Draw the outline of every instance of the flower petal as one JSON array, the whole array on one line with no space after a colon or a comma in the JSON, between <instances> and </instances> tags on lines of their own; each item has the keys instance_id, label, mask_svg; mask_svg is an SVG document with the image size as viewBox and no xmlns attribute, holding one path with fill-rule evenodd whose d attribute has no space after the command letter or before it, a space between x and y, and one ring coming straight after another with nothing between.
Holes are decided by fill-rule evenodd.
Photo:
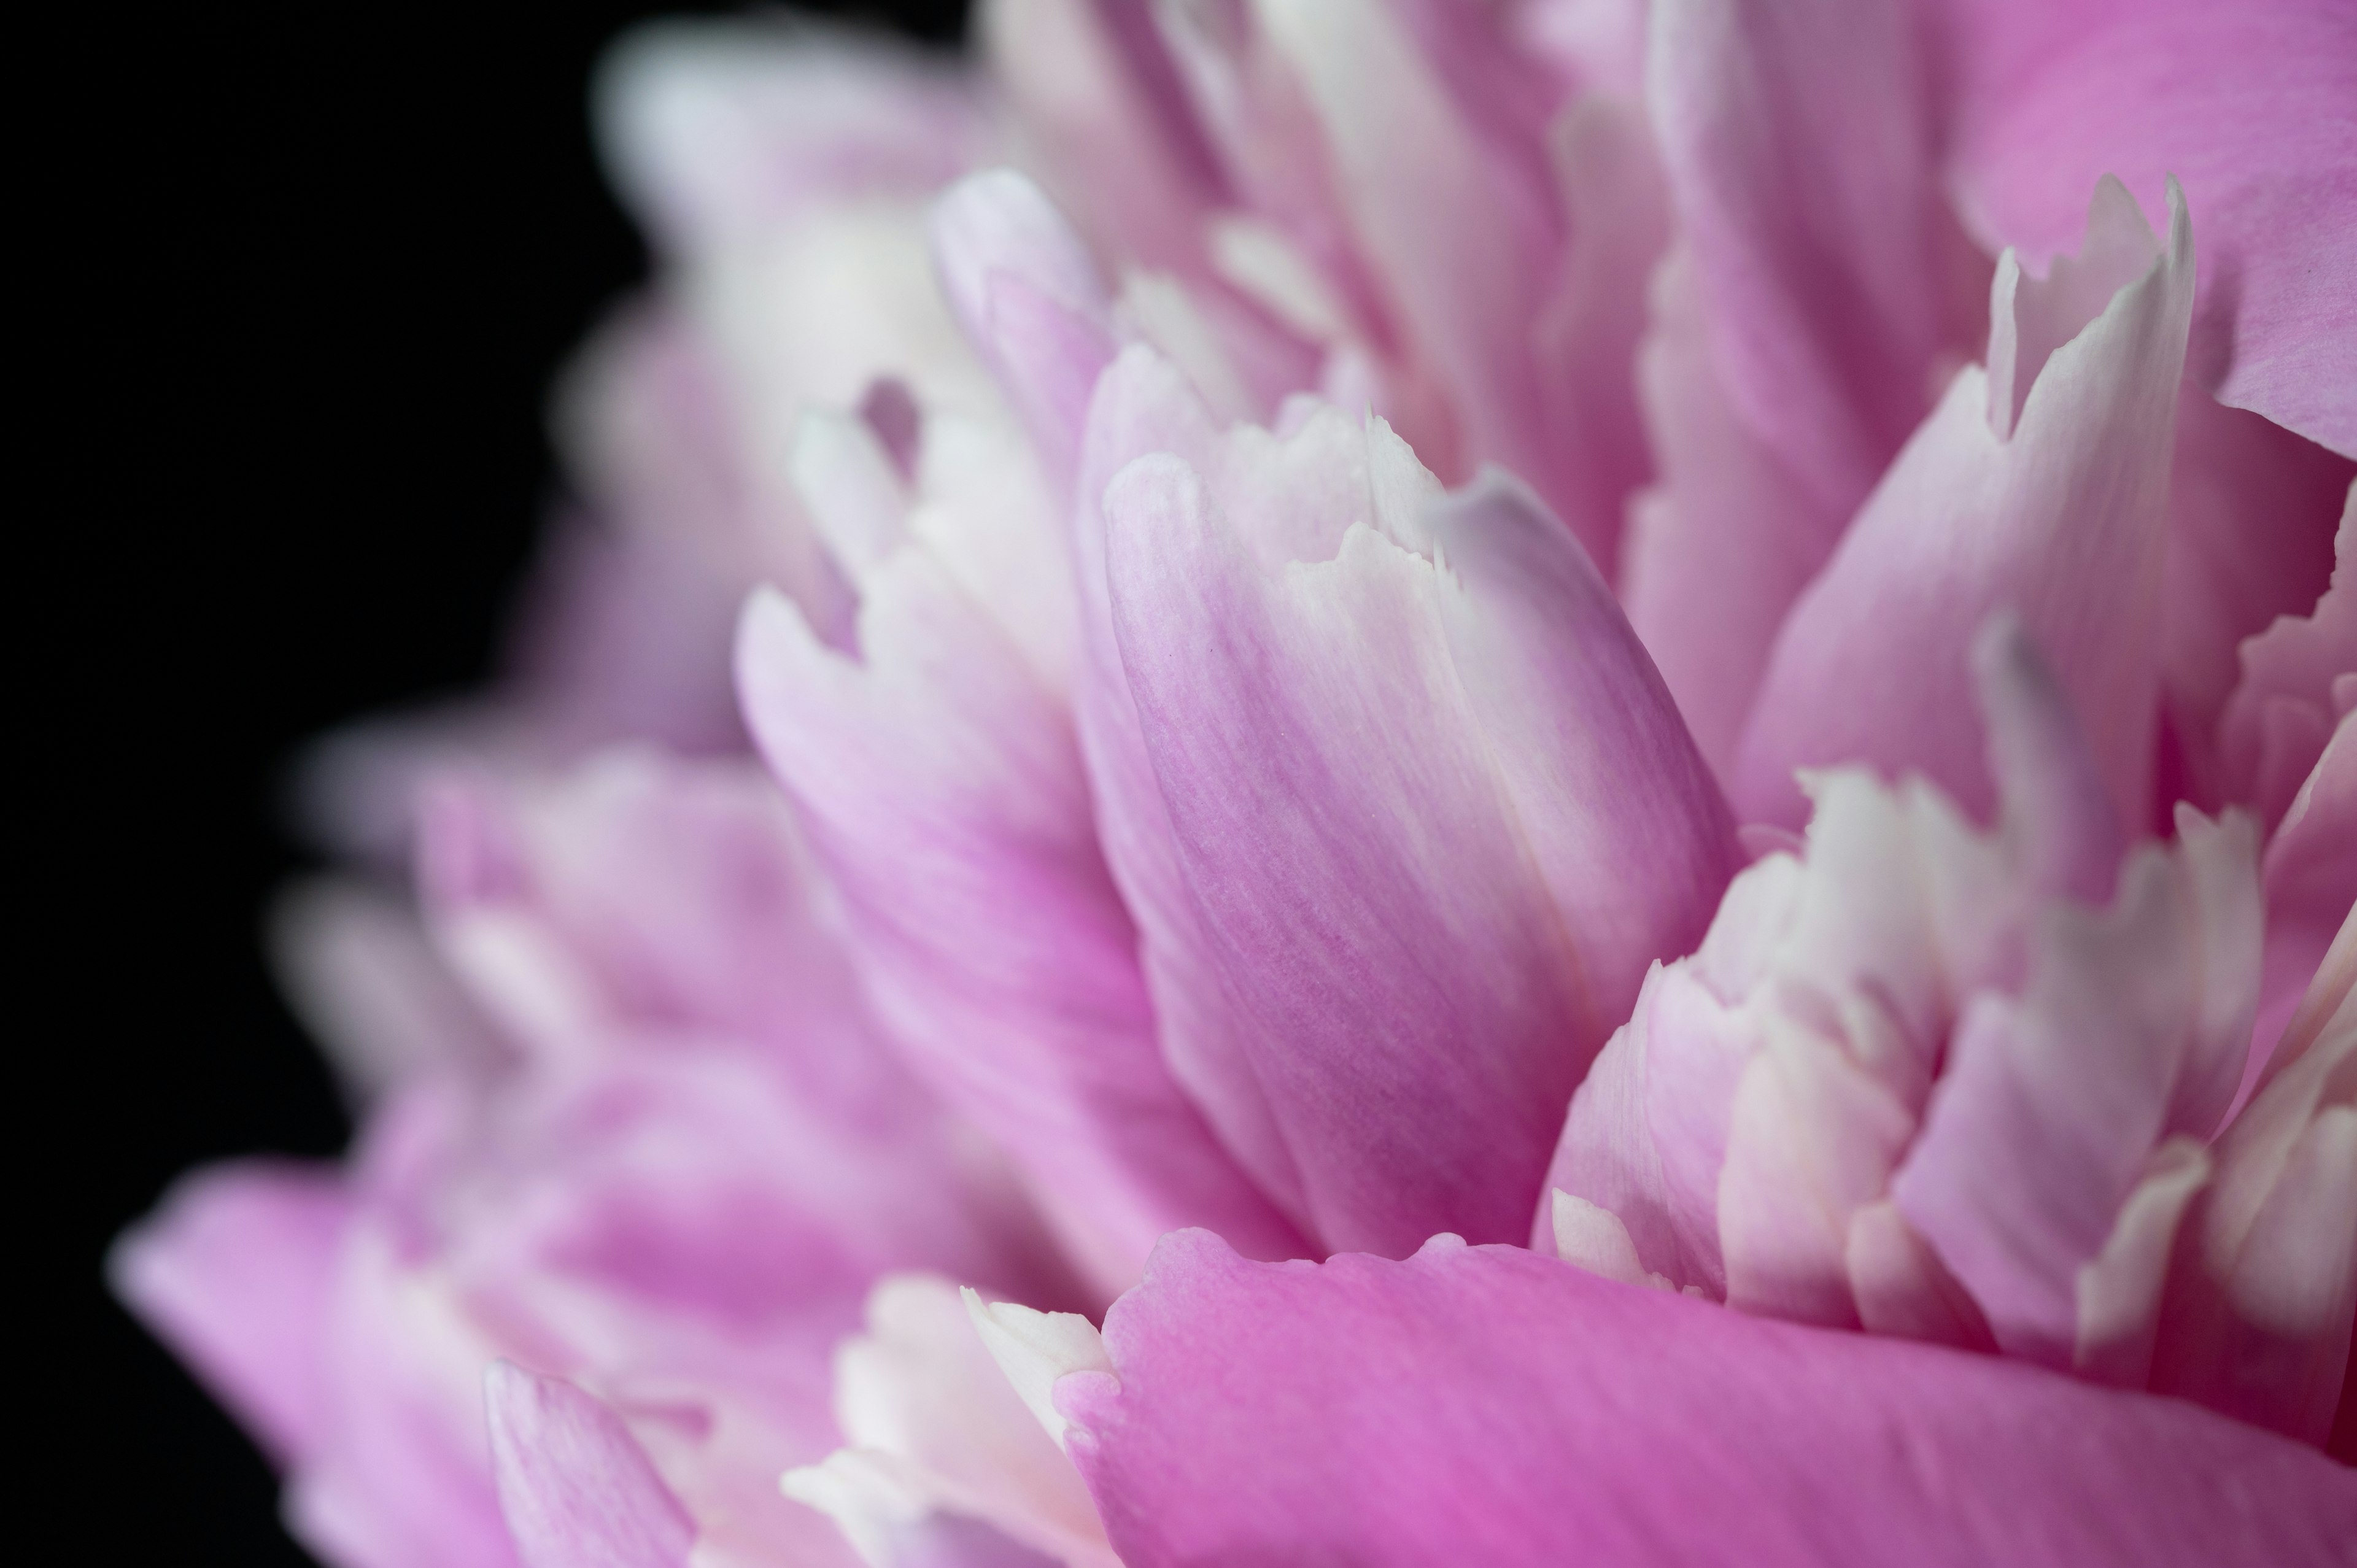
<instances>
[{"instance_id":1,"label":"flower petal","mask_svg":"<svg viewBox=\"0 0 2357 1568\"><path fill-rule=\"evenodd\" d=\"M1348 1562L1372 1568L1467 1560L1503 1565L1589 1562L1842 1568L1898 1563L2206 1568L2330 1561L2357 1526L2357 1478L2319 1454L2173 1401L2092 1388L2030 1368L1936 1348L1767 1322L1667 1293L1630 1287L1514 1248L1468 1248L1444 1236L1405 1262L1346 1255L1324 1264L1249 1264L1208 1234L1184 1233L1164 1243L1141 1286L1110 1312L1104 1334L1114 1372L1070 1376L1058 1388L1073 1452L1124 1562L1135 1568L1207 1562Z\"/></svg>"},{"instance_id":2,"label":"flower petal","mask_svg":"<svg viewBox=\"0 0 2357 1568\"><path fill-rule=\"evenodd\" d=\"M1491 479L1442 503L1385 466L1414 462L1379 424L1361 439L1329 410L1213 490L1201 473L1169 456L1133 462L1105 493L1113 620L1145 739L1222 987L1253 1026L1243 1044L1300 1173L1309 1210L1327 1245L1403 1249L1437 1222L1517 1237L1531 1224L1552 1116L1653 958L1691 942L1733 854L1727 819L1657 678L1575 542L1518 488ZM1625 854L1662 879L1630 876Z\"/></svg>"},{"instance_id":3,"label":"flower petal","mask_svg":"<svg viewBox=\"0 0 2357 1568\"><path fill-rule=\"evenodd\" d=\"M1781 631L1735 768L1735 798L1747 817L1797 826L1803 810L1795 768L1862 759L1889 771L1916 768L1977 815L1994 800L1969 692L1967 649L1989 613L2010 606L2049 659L2082 719L2122 823L2149 820L2169 455L2193 279L2192 233L2181 194L2174 195L2169 246L2089 324L2046 358L2009 436L1994 430L1985 372L1965 370L1890 469ZM2000 266L1990 373L2034 351L2037 312L2055 306L2009 263ZM2118 244L2106 231L2143 220L2106 186L2091 209L2089 252Z\"/></svg>"},{"instance_id":4,"label":"flower petal","mask_svg":"<svg viewBox=\"0 0 2357 1568\"><path fill-rule=\"evenodd\" d=\"M2102 175L2115 174L2147 200L2160 194L2164 175L2179 180L2203 214L2206 255L2193 324L2192 373L2225 403L2249 409L2351 457L2357 447L2357 255L2344 241L2357 216L2357 189L2345 176L2357 154L2357 132L2344 108L2357 91L2357 38L2345 7L2326 0L2224 7L2190 0L2126 5L2041 6L2004 0L1947 0L1955 108L1950 158L1964 213L1992 248L2011 243L2038 260L2070 243L2079 194Z\"/></svg>"},{"instance_id":5,"label":"flower petal","mask_svg":"<svg viewBox=\"0 0 2357 1568\"><path fill-rule=\"evenodd\" d=\"M108 1259L108 1277L115 1294L195 1369L282 1466L317 1447L327 1423L324 1355L338 1252L354 1205L342 1181L328 1172L259 1162L210 1168L184 1179L154 1214L117 1241Z\"/></svg>"},{"instance_id":6,"label":"flower petal","mask_svg":"<svg viewBox=\"0 0 2357 1568\"><path fill-rule=\"evenodd\" d=\"M524 1568L684 1568L695 1534L693 1525L618 1415L601 1401L562 1379L541 1377L501 1360L486 1370L485 1389L491 1451L501 1506Z\"/></svg>"},{"instance_id":7,"label":"flower petal","mask_svg":"<svg viewBox=\"0 0 2357 1568\"><path fill-rule=\"evenodd\" d=\"M1298 1244L1217 1144L1163 1066L1135 955L1135 933L1096 846L1090 799L1066 712L999 621L961 585L938 553L914 544L873 569L863 585L856 660L823 646L793 607L765 594L747 607L738 665L748 722L772 768L799 804L850 908L857 958L877 1014L920 1074L1009 1150L1075 1245L1092 1278L1110 1292L1133 1278L1154 1238L1180 1222L1214 1222L1254 1249L1288 1256Z\"/></svg>"}]
</instances>

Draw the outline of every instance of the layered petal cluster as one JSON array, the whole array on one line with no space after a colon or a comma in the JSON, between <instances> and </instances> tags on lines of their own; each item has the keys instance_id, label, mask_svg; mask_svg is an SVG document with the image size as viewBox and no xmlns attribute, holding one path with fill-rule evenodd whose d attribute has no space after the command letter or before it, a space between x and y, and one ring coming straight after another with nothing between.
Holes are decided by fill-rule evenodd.
<instances>
[{"instance_id":1,"label":"layered petal cluster","mask_svg":"<svg viewBox=\"0 0 2357 1568\"><path fill-rule=\"evenodd\" d=\"M2356 925L2316 980L2307 1015L2267 1063L2257 1095L2227 1124L2245 1074L2260 985L2263 907L2255 824L2239 811L2215 822L2182 807L2176 843L2121 849L2092 758L2050 678L2010 627L1983 641L1981 673L2003 803L1997 829L1984 833L1920 779L1894 789L1854 769L1814 776L1815 810L1803 847L1766 856L1738 877L1697 954L1652 972L1636 1010L1575 1097L1549 1178L1555 1196L1541 1228L1561 1255L1635 1282L1696 1291L1749 1312L2018 1355L2106 1382L2184 1391L2318 1443L2330 1429L2357 1294L2357 1107L2347 1099ZM2313 1225L2298 1259L2250 1251L2255 1212L2271 1206ZM2231 1340L2279 1337L2266 1356Z\"/></svg>"},{"instance_id":2,"label":"layered petal cluster","mask_svg":"<svg viewBox=\"0 0 2357 1568\"><path fill-rule=\"evenodd\" d=\"M577 499L550 539L504 678L479 700L342 732L307 775L317 827L361 868L290 895L274 926L289 993L349 1079L367 1127L341 1168L254 1161L193 1175L116 1251L115 1287L235 1410L286 1475L291 1528L345 1568L1256 1563L2328 1563L2357 1535L2349 1345L2357 1303L2357 36L2340 6L1939 0L992 0L964 63L789 21L658 26L619 45L596 91L604 155L658 262L563 380L554 418Z\"/></svg>"},{"instance_id":3,"label":"layered petal cluster","mask_svg":"<svg viewBox=\"0 0 2357 1568\"><path fill-rule=\"evenodd\" d=\"M360 1564L570 1563L548 1489L583 1487L575 1441L626 1453L597 1461L658 1477L707 1563L850 1561L830 1526L777 1495L776 1475L835 1445L828 1371L834 1341L857 1325L869 1283L888 1270L926 1266L1052 1300L1072 1288L993 1154L952 1122L875 1042L877 1028L846 970L782 802L742 763L683 764L623 752L545 786L450 785L425 815L425 930L363 903L312 923L309 993L379 1024L406 1000L420 1048L402 1056L380 1037L370 1058L385 1074L361 1151L345 1171L256 1161L192 1176L114 1254L116 1286L253 1428L289 1473L289 1527L327 1560ZM462 1009L476 1051L455 1054L449 1015Z\"/></svg>"}]
</instances>

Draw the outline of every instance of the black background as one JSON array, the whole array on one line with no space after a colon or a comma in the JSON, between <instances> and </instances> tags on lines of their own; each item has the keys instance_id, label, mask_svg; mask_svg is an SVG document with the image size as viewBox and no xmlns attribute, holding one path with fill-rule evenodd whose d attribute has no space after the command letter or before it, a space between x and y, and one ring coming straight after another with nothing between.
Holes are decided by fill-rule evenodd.
<instances>
[{"instance_id":1,"label":"black background","mask_svg":"<svg viewBox=\"0 0 2357 1568\"><path fill-rule=\"evenodd\" d=\"M592 162L585 88L597 49L638 16L711 7L582 3L546 12L430 16L414 7L314 7L298 16L102 15L19 56L20 103L44 102L27 146L33 220L13 247L36 263L19 305L37 347L16 379L34 404L14 498L15 769L33 789L16 809L16 895L34 936L16 951L15 1117L19 1199L43 1246L34 1278L38 1332L17 1331L17 1421L56 1480L27 1499L81 1562L267 1564L307 1561L277 1529L274 1479L230 1421L106 1295L99 1273L106 1243L192 1164L253 1150L332 1155L349 1133L332 1085L264 975L257 929L267 893L304 860L275 804L286 759L299 742L342 717L468 683L492 658L499 616L556 486L542 419L548 377L598 312L642 274L645 257ZM833 5L953 40L959 5Z\"/></svg>"}]
</instances>

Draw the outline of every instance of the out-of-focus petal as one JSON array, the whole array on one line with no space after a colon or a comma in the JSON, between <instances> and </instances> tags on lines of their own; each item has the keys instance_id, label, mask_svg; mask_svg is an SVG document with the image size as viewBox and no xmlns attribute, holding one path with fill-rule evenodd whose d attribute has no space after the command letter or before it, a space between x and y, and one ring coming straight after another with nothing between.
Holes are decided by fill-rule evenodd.
<instances>
[{"instance_id":1,"label":"out-of-focus petal","mask_svg":"<svg viewBox=\"0 0 2357 1568\"><path fill-rule=\"evenodd\" d=\"M665 21L628 33L603 59L595 88L595 121L605 162L620 194L660 243L674 252L709 250L759 230L791 222L823 202L927 193L984 159L992 139L981 97L963 72L942 59L877 38L797 23L731 21Z\"/></svg>"},{"instance_id":2,"label":"out-of-focus petal","mask_svg":"<svg viewBox=\"0 0 2357 1568\"><path fill-rule=\"evenodd\" d=\"M354 1206L346 1184L331 1173L286 1165L249 1164L211 1168L184 1179L155 1214L116 1243L108 1260L109 1280L117 1296L190 1364L283 1466L315 1448L323 1435L328 1323L339 1251Z\"/></svg>"},{"instance_id":3,"label":"out-of-focus petal","mask_svg":"<svg viewBox=\"0 0 2357 1568\"><path fill-rule=\"evenodd\" d=\"M2037 262L2071 243L2081 193L2100 176L2115 175L2147 202L2160 198L2164 175L2180 181L2203 219L2205 254L2188 368L2225 403L2254 411L2347 456L2357 456L2357 260L2345 237L2357 221L2356 125L2345 107L2357 94L2357 31L2346 8L2329 0L2219 6L2197 0L2045 6L1995 0L1950 0L1941 7L1953 102L1949 157L1964 217L1992 248L2011 244Z\"/></svg>"},{"instance_id":4,"label":"out-of-focus petal","mask_svg":"<svg viewBox=\"0 0 2357 1568\"><path fill-rule=\"evenodd\" d=\"M2062 330L2087 302L2072 275L2025 281L2011 260L1999 265L1988 371L1965 370L1899 457L1781 631L1736 763L1736 801L1748 817L1797 826L1804 809L1793 770L1850 759L1921 771L1975 814L1986 814L1994 796L1970 700L1967 650L1991 611L2011 607L2053 665L2084 725L2123 824L2147 821L2158 684L2158 628L2170 440L2193 282L2192 234L2182 195L2174 196L2169 244L2157 255L2134 204L2108 182L2091 207L2086 263L2103 271L2128 226L2142 235L2150 263L2073 337ZM2008 433L2009 398L2034 374ZM2017 389L2004 397L1991 391L1993 376ZM2040 366L2032 367L2040 347L2058 342Z\"/></svg>"},{"instance_id":5,"label":"out-of-focus petal","mask_svg":"<svg viewBox=\"0 0 2357 1568\"><path fill-rule=\"evenodd\" d=\"M1176 456L1147 456L1122 471L1104 499L1113 618L1143 735L1223 993L1251 1026L1243 1044L1300 1175L1308 1210L1327 1245L1402 1250L1437 1223L1519 1237L1531 1221L1552 1115L1654 958L1685 946L1733 858L1726 817L1664 692L1577 545L1520 489L1492 478L1446 502L1380 424L1360 437L1331 410L1310 414L1287 441L1240 435L1206 477ZM1606 868L1641 861L1659 883Z\"/></svg>"},{"instance_id":6,"label":"out-of-focus petal","mask_svg":"<svg viewBox=\"0 0 2357 1568\"><path fill-rule=\"evenodd\" d=\"M1382 5L1337 6L1291 0L1258 0L1252 14L1297 82L1318 122L1341 206L1405 352L1444 392L1457 424L1454 452L1434 454L1436 465L1460 478L1484 461L1500 463L1547 488L1559 455L1546 439L1533 352L1533 329L1552 283L1555 214L1534 139L1521 160L1501 156L1477 114L1467 112L1396 7ZM1479 27L1461 17L1452 25L1469 47L1484 40Z\"/></svg>"},{"instance_id":7,"label":"out-of-focus petal","mask_svg":"<svg viewBox=\"0 0 2357 1568\"><path fill-rule=\"evenodd\" d=\"M484 1387L491 1452L502 1510L524 1568L684 1568L694 1529L620 1419L601 1401L562 1379L541 1377L502 1360L487 1370Z\"/></svg>"},{"instance_id":8,"label":"out-of-focus petal","mask_svg":"<svg viewBox=\"0 0 2357 1568\"><path fill-rule=\"evenodd\" d=\"M968 338L989 363L1021 414L1049 474L1060 489L1076 459L1093 382L1113 352L1106 286L1093 260L1060 212L1028 177L999 168L970 177L942 195L931 210L931 247L944 292Z\"/></svg>"},{"instance_id":9,"label":"out-of-focus petal","mask_svg":"<svg viewBox=\"0 0 2357 1568\"><path fill-rule=\"evenodd\" d=\"M356 877L324 876L284 889L273 901L265 933L273 973L287 1001L338 1070L349 1096L364 1106L402 1086L449 1069L467 1076L487 1073L510 1058L513 1048L435 950L414 906Z\"/></svg>"},{"instance_id":10,"label":"out-of-focus petal","mask_svg":"<svg viewBox=\"0 0 2357 1568\"><path fill-rule=\"evenodd\" d=\"M1201 267L1204 219L1225 195L1223 180L1182 96L1148 5L1096 0L995 0L982 10L980 35L996 81L1014 106L1053 188L1107 256L1185 273Z\"/></svg>"},{"instance_id":11,"label":"out-of-focus petal","mask_svg":"<svg viewBox=\"0 0 2357 1568\"><path fill-rule=\"evenodd\" d=\"M1405 1262L1346 1255L1324 1264L1249 1264L1207 1234L1167 1240L1141 1286L1109 1313L1105 1334L1114 1372L1067 1377L1057 1401L1073 1423L1068 1441L1124 1562L1138 1568L1201 1562L1336 1561L1383 1566L1478 1558L1491 1563L1857 1564L2233 1565L2330 1563L2357 1526L2357 1479L2318 1453L2172 1401L2087 1387L2032 1368L1931 1347L1770 1323L1666 1293L1623 1285L1530 1253L1438 1238Z\"/></svg>"},{"instance_id":12,"label":"out-of-focus petal","mask_svg":"<svg viewBox=\"0 0 2357 1568\"><path fill-rule=\"evenodd\" d=\"M763 1048L816 1105L856 1123L879 1124L915 1090L874 1030L784 799L755 766L733 761L690 762L636 749L606 753L555 781L447 780L433 799L421 832L420 877L441 943L483 999L546 1059L560 1060L616 1049L621 1036L719 1036Z\"/></svg>"}]
</instances>

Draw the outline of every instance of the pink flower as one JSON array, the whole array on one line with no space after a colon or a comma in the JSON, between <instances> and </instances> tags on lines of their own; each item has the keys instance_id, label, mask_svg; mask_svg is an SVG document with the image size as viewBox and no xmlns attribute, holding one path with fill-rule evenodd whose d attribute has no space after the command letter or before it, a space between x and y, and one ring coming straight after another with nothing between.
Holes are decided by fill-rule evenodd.
<instances>
[{"instance_id":1,"label":"pink flower","mask_svg":"<svg viewBox=\"0 0 2357 1568\"><path fill-rule=\"evenodd\" d=\"M289 983L375 1106L349 1170L245 1165L198 1175L117 1252L117 1287L241 1413L287 1473L293 1528L342 1564L1282 1562L2330 1563L2357 1534L2347 1381L2357 1273L2357 417L2355 34L2335 8L1722 0L1170 4L1000 0L969 71L830 34L726 25L641 34L602 82L607 153L665 264L568 376L560 420L581 490L513 676L471 709L349 732L323 754L317 798L356 850L414 854L413 894L339 881L289 906Z\"/></svg>"}]
</instances>

